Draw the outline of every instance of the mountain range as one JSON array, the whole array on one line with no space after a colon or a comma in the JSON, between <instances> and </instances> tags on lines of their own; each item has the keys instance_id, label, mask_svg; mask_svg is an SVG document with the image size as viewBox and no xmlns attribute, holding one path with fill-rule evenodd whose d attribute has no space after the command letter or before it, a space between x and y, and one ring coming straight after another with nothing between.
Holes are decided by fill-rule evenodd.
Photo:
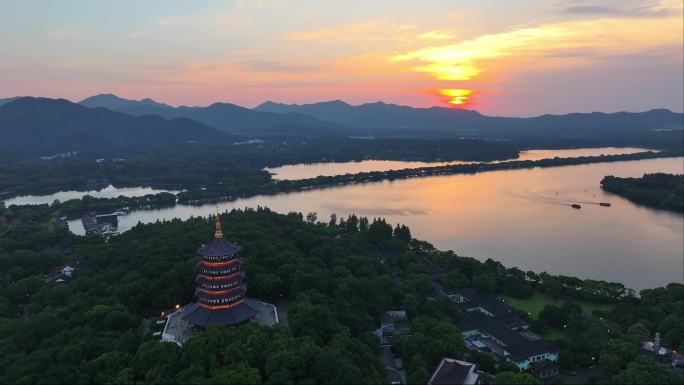
<instances>
[{"instance_id":1,"label":"mountain range","mask_svg":"<svg viewBox=\"0 0 684 385\"><path fill-rule=\"evenodd\" d=\"M676 130L683 126L684 114L662 109L658 109L637 113L624 112L612 113L574 113L562 115L544 115L530 118L498 117L486 116L472 110L437 107L417 108L377 102L353 106L339 100L309 104L284 104L268 101L253 109L249 109L228 103L216 103L206 107L173 107L147 99L139 101L123 99L110 94L87 98L80 103L92 107L103 107L137 116L150 114L169 118L186 117L228 132L246 135L278 134L315 136L326 135L351 135L404 136L430 138L459 137L514 139L536 137L589 137L609 139L616 135L644 137L665 130Z\"/></svg>"},{"instance_id":2,"label":"mountain range","mask_svg":"<svg viewBox=\"0 0 684 385\"><path fill-rule=\"evenodd\" d=\"M103 94L84 99L79 104L90 107L104 107L115 111L137 116L155 115L170 119L182 117L189 118L229 133L250 135L274 133L289 135L325 135L341 133L340 127L336 124L319 120L310 116L295 112L283 113L264 112L250 109L228 103L215 103L206 107L190 107L186 106L174 107L148 99L138 101L120 98L111 94Z\"/></svg>"},{"instance_id":3,"label":"mountain range","mask_svg":"<svg viewBox=\"0 0 684 385\"><path fill-rule=\"evenodd\" d=\"M639 113L620 112L616 113L574 113L562 115L544 115L530 118L498 117L486 116L472 110L437 107L423 108L415 108L378 102L353 106L341 101L335 101L300 105L265 102L254 109L258 111L284 113L301 113L323 120L345 125L370 129L382 128L400 130L427 131L431 130L445 133L474 134L478 132L486 134L533 135L556 135L567 132L573 134L596 134L618 128L623 132L629 132L678 127L683 125L683 115L664 109L656 109Z\"/></svg>"},{"instance_id":4,"label":"mountain range","mask_svg":"<svg viewBox=\"0 0 684 385\"><path fill-rule=\"evenodd\" d=\"M20 97L12 97L8 98L0 98L0 106L4 105L5 104L13 101L19 98Z\"/></svg>"},{"instance_id":5,"label":"mountain range","mask_svg":"<svg viewBox=\"0 0 684 385\"><path fill-rule=\"evenodd\" d=\"M224 133L188 118L178 118L171 120L152 115L138 117L102 108L90 108L62 99L21 97L0 106L0 135L3 139L0 143L0 149L23 149L36 153L67 151L78 149L82 151L90 147L118 149L146 149L193 143L210 143L221 142L230 143L238 137Z\"/></svg>"},{"instance_id":6,"label":"mountain range","mask_svg":"<svg viewBox=\"0 0 684 385\"><path fill-rule=\"evenodd\" d=\"M173 107L150 99L136 100L123 99L111 94L92 96L76 104L67 100L27 97L0 99L0 148L37 152L66 151L76 148L144 149L195 144L220 145L247 138L283 137L314 138L328 138L335 144L335 138L363 137L390 138L442 139L464 138L514 142L521 147L538 147L607 146L684 147L684 114L661 109L637 113L577 113L562 115L546 115L529 118L494 117L482 115L478 111L443 108L416 108L376 102L354 106L338 101L299 105L267 102L250 109L227 103L215 103L206 107Z\"/></svg>"}]
</instances>

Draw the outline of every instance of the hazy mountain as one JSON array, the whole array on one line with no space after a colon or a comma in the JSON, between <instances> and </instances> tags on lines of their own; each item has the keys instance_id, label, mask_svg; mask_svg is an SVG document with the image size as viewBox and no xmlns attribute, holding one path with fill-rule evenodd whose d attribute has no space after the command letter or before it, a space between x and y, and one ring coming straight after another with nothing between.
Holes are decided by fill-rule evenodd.
<instances>
[{"instance_id":1,"label":"hazy mountain","mask_svg":"<svg viewBox=\"0 0 684 385\"><path fill-rule=\"evenodd\" d=\"M269 134L274 133L281 134L326 135L340 133L344 128L338 125L327 122L299 113L289 113L281 114L257 111L227 103L216 103L206 107L179 107L164 116L187 117L226 131L243 134Z\"/></svg>"},{"instance_id":2,"label":"hazy mountain","mask_svg":"<svg viewBox=\"0 0 684 385\"><path fill-rule=\"evenodd\" d=\"M261 135L342 136L358 136L436 138L457 137L536 141L561 140L571 140L583 145L614 143L619 144L653 143L670 142L682 136L682 132L666 132L682 125L683 115L666 110L655 110L639 113L577 113L562 115L546 115L530 118L495 117L482 115L478 111L440 107L416 108L378 102L353 106L340 100L302 105L266 102L252 110L229 103L216 103L206 107L173 107L147 99L138 101L123 99L111 94L88 97L81 104L93 107L105 107L112 110L138 116L157 115L168 119L186 117L223 131L250 136Z\"/></svg>"},{"instance_id":3,"label":"hazy mountain","mask_svg":"<svg viewBox=\"0 0 684 385\"><path fill-rule=\"evenodd\" d=\"M336 101L299 105L280 104L268 101L254 109L258 111L280 113L292 113L297 112L335 123L364 128L377 135L402 135L436 137L465 137L535 141L562 140L571 145L603 145L607 144L622 145L632 144L655 145L671 145L682 146L684 115L663 109L658 109L637 113L622 112L616 113L574 113L562 115L546 115L528 118L494 117L482 115L476 111L441 107L417 108L388 104L380 102L353 106L341 101Z\"/></svg>"},{"instance_id":4,"label":"hazy mountain","mask_svg":"<svg viewBox=\"0 0 684 385\"><path fill-rule=\"evenodd\" d=\"M175 118L184 117L192 119L223 131L248 135L269 134L329 135L345 129L338 125L327 122L299 113L282 113L262 112L227 103L216 103L206 107L173 107L147 99L139 101L123 99L111 94L92 96L79 103L89 107L104 107L112 110L137 116L148 115L156 115L166 118Z\"/></svg>"},{"instance_id":5,"label":"hazy mountain","mask_svg":"<svg viewBox=\"0 0 684 385\"><path fill-rule=\"evenodd\" d=\"M255 108L256 111L283 113L302 113L323 120L346 125L366 128L425 129L433 130L452 129L455 124L464 125L483 116L475 111L435 107L429 108L416 108L391 104L380 102L363 104L358 106L352 106L340 100L300 105L294 104L290 105L271 102L266 102Z\"/></svg>"},{"instance_id":6,"label":"hazy mountain","mask_svg":"<svg viewBox=\"0 0 684 385\"><path fill-rule=\"evenodd\" d=\"M35 153L50 151L62 151L98 149L120 150L162 148L170 146L178 146L190 143L231 143L236 137L220 132L201 123L185 118L169 120L156 116L137 117L101 108L90 108L61 99L31 98L19 98L0 107L0 135L3 139L0 143L0 148L8 148Z\"/></svg>"},{"instance_id":7,"label":"hazy mountain","mask_svg":"<svg viewBox=\"0 0 684 385\"><path fill-rule=\"evenodd\" d=\"M91 96L79 102L82 105L93 108L100 107L104 107L113 111L121 112L134 115L140 115L157 114L147 112L158 109L172 109L173 107L166 104L157 102L149 98L138 100L124 99L112 94L101 94L99 95Z\"/></svg>"},{"instance_id":8,"label":"hazy mountain","mask_svg":"<svg viewBox=\"0 0 684 385\"><path fill-rule=\"evenodd\" d=\"M627 128L637 127L642 129L663 128L674 125L682 126L682 114L660 109L639 113L622 112L609 114L605 113L575 113L563 115L546 115L530 118L514 118L485 116L476 111L470 110L438 107L418 108L376 102L353 106L341 101L334 101L300 105L294 104L281 104L267 101L254 109L258 111L282 113L290 113L297 112L309 115L319 119L341 124L369 128L407 128L447 130L457 128L470 128L493 129L509 127L534 129L575 128L593 128L621 126Z\"/></svg>"},{"instance_id":9,"label":"hazy mountain","mask_svg":"<svg viewBox=\"0 0 684 385\"><path fill-rule=\"evenodd\" d=\"M8 98L0 99L0 106L1 106L12 101L17 99L19 97L12 97Z\"/></svg>"}]
</instances>

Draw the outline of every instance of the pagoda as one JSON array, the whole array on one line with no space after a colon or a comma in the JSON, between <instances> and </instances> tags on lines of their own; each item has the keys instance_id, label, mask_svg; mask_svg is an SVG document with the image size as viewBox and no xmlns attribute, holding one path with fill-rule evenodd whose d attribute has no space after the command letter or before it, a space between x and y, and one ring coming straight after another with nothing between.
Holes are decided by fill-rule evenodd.
<instances>
[{"instance_id":1,"label":"pagoda","mask_svg":"<svg viewBox=\"0 0 684 385\"><path fill-rule=\"evenodd\" d=\"M246 285L244 281L244 273L241 269L242 261L237 255L240 250L240 246L227 242L222 233L220 217L217 213L215 220L215 235L206 245L202 245L197 252L202 258L198 264L199 272L196 277L197 287L195 293L198 301L185 307L182 313L182 319L195 326L202 327L217 325L236 325L252 319L260 312L259 301L246 297Z\"/></svg>"}]
</instances>

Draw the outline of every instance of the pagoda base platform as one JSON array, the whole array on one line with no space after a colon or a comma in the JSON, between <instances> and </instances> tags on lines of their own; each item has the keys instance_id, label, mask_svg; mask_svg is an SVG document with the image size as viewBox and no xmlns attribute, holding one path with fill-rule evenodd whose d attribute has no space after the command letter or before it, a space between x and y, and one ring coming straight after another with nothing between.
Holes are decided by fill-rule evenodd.
<instances>
[{"instance_id":1,"label":"pagoda base platform","mask_svg":"<svg viewBox=\"0 0 684 385\"><path fill-rule=\"evenodd\" d=\"M208 309L201 306L197 303L193 303L185 307L182 312L182 319L187 322L195 326L202 327L221 325L237 325L253 319L257 322L267 324L271 322L260 322L261 320L270 318L268 313L275 312L273 305L267 304L252 298L245 298L242 303L231 308L225 309ZM277 323L277 317L274 323Z\"/></svg>"}]
</instances>

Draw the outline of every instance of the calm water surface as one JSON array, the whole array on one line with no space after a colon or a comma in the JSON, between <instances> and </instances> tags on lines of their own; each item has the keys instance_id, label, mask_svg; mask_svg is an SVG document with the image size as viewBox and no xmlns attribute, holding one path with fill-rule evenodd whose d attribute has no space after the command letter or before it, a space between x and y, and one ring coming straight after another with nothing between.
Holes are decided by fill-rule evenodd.
<instances>
[{"instance_id":1,"label":"calm water surface","mask_svg":"<svg viewBox=\"0 0 684 385\"><path fill-rule=\"evenodd\" d=\"M117 188L110 185L100 190L82 191L63 191L48 195L42 195L38 196L32 195L20 196L5 200L6 206L13 205L24 205L51 204L56 200L64 201L72 199L80 199L87 195L97 198L112 198L120 196L130 197L143 196L149 194L155 194L163 192L177 193L179 191L162 190L158 190L147 187L137 187Z\"/></svg>"},{"instance_id":2,"label":"calm water surface","mask_svg":"<svg viewBox=\"0 0 684 385\"><path fill-rule=\"evenodd\" d=\"M351 173L396 170L400 169L476 163L472 161L429 162L396 161L378 160L368 160L357 162L323 163L288 165L274 168L265 168L271 173L275 174L274 178L282 180L292 180L312 178L322 175L327 176L341 175ZM649 150L642 148L626 148L604 147L602 148L592 148L549 150L540 149L536 150L521 151L518 160L537 160L558 157L563 158L583 156L589 156L623 154L642 152Z\"/></svg>"},{"instance_id":3,"label":"calm water surface","mask_svg":"<svg viewBox=\"0 0 684 385\"><path fill-rule=\"evenodd\" d=\"M236 208L266 206L278 212L317 212L320 220L327 220L331 212L343 217L353 213L362 216L387 218L390 222L408 224L414 236L431 242L441 249L451 249L459 254L484 259L491 257L510 267L619 282L636 289L682 281L684 272L684 216L635 205L620 197L602 191L598 183L606 175L633 177L652 172L684 173L684 158L657 159L560 167L488 172L471 175L454 175L381 182L267 196L260 196L218 204L220 211ZM148 223L158 220L210 215L216 212L215 203L202 206L178 206L164 209L136 211L120 218L120 231L125 231L139 222ZM77 233L84 233L80 221L71 221L70 228ZM611 202L613 207L598 206L597 202ZM570 208L571 203L582 204L581 210Z\"/></svg>"}]
</instances>

